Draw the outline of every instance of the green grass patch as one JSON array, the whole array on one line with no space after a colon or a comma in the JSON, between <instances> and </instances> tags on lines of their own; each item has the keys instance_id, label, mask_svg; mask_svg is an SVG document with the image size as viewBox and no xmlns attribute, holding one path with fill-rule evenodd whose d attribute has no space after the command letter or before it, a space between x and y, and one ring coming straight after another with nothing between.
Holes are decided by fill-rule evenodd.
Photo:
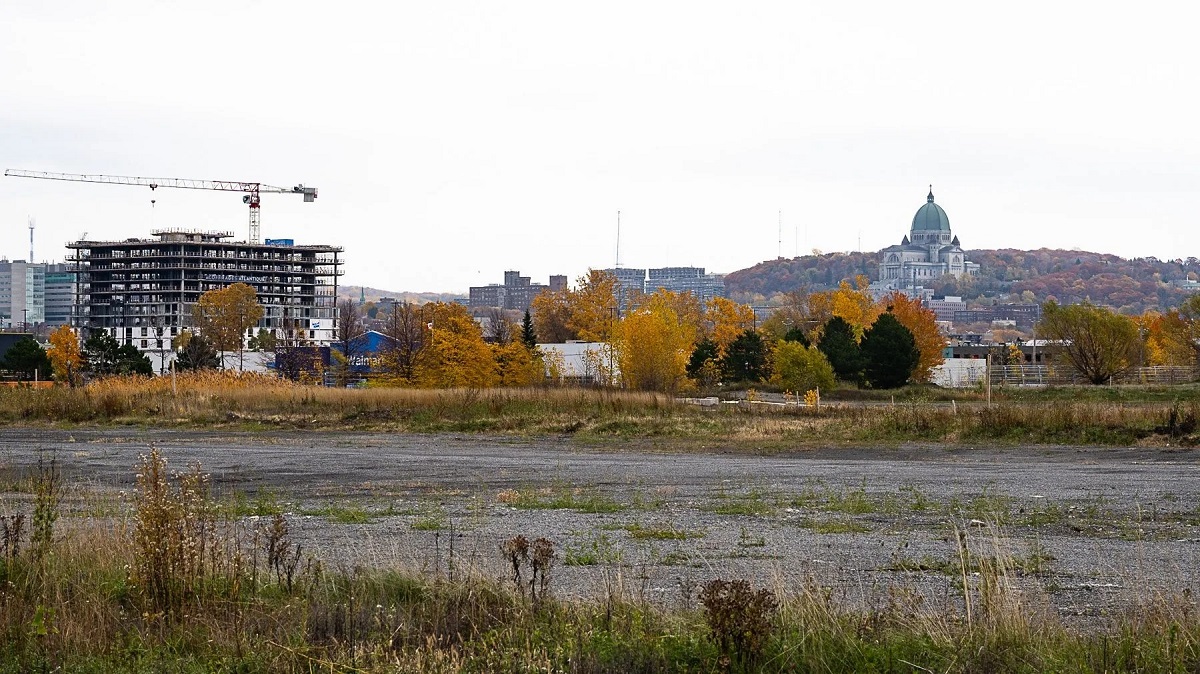
<instances>
[{"instance_id":1,"label":"green grass patch","mask_svg":"<svg viewBox=\"0 0 1200 674\"><path fill-rule=\"evenodd\" d=\"M218 508L221 513L230 517L248 517L252 516L267 517L284 513L284 508L276 491L269 489L261 489L250 495L240 491L234 493L232 497L223 502L218 502Z\"/></svg>"},{"instance_id":2,"label":"green grass patch","mask_svg":"<svg viewBox=\"0 0 1200 674\"><path fill-rule=\"evenodd\" d=\"M446 512L441 506L433 507L422 508L411 525L412 530L425 531L439 531L448 527L449 523L449 519Z\"/></svg>"},{"instance_id":3,"label":"green grass patch","mask_svg":"<svg viewBox=\"0 0 1200 674\"><path fill-rule=\"evenodd\" d=\"M301 511L305 515L323 517L334 523L343 524L366 524L371 522L375 516L384 516L390 514L389 512L381 513L373 513L360 505L354 504L335 504L331 503L319 508Z\"/></svg>"},{"instance_id":4,"label":"green grass patch","mask_svg":"<svg viewBox=\"0 0 1200 674\"><path fill-rule=\"evenodd\" d=\"M622 561L622 553L618 544L612 537L602 532L595 535L566 544L563 555L563 564L567 566L588 566L618 564Z\"/></svg>"},{"instance_id":5,"label":"green grass patch","mask_svg":"<svg viewBox=\"0 0 1200 674\"><path fill-rule=\"evenodd\" d=\"M774 514L777 509L775 504L768 501L764 493L759 490L752 490L744 494L730 494L721 489L712 501L705 505L703 509L718 515L741 516L764 516Z\"/></svg>"}]
</instances>

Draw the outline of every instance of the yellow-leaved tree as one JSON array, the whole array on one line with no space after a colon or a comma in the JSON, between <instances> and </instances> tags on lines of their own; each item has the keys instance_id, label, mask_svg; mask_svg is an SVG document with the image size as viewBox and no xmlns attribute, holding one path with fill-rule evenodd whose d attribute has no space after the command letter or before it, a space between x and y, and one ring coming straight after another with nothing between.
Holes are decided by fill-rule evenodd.
<instances>
[{"instance_id":1,"label":"yellow-leaved tree","mask_svg":"<svg viewBox=\"0 0 1200 674\"><path fill-rule=\"evenodd\" d=\"M421 351L416 367L415 378L418 385L429 388L476 387L483 388L494 386L498 378L496 364L489 346L484 340L480 328L463 305L438 302L425 304L422 314L429 319L427 344Z\"/></svg>"},{"instance_id":2,"label":"yellow-leaved tree","mask_svg":"<svg viewBox=\"0 0 1200 674\"><path fill-rule=\"evenodd\" d=\"M693 345L694 327L680 319L674 308L677 298L669 291L661 290L653 294L646 296L640 305L628 312L618 326L614 341L621 378L626 387L633 389L668 392L675 392L686 383L686 367Z\"/></svg>"},{"instance_id":3,"label":"yellow-leaved tree","mask_svg":"<svg viewBox=\"0 0 1200 674\"><path fill-rule=\"evenodd\" d=\"M920 356L916 367L909 379L916 382L928 382L932 373L932 369L944 362L944 350L947 345L947 341L938 328L935 313L923 305L919 299L910 298L902 293L894 292L885 297L882 303L885 309L889 307L897 320L912 333Z\"/></svg>"},{"instance_id":4,"label":"yellow-leaved tree","mask_svg":"<svg viewBox=\"0 0 1200 674\"><path fill-rule=\"evenodd\" d=\"M680 325L686 327L690 333L689 338L693 345L705 337L706 331L704 306L692 292L673 292L662 288L653 294L635 293L630 311L650 301L663 304L669 307L674 311Z\"/></svg>"},{"instance_id":5,"label":"yellow-leaved tree","mask_svg":"<svg viewBox=\"0 0 1200 674\"><path fill-rule=\"evenodd\" d=\"M578 339L590 342L608 342L617 321L616 313L618 308L617 293L618 281L614 275L602 270L590 269L587 274L576 279L576 289L568 294L570 311L567 326L576 333Z\"/></svg>"},{"instance_id":6,"label":"yellow-leaved tree","mask_svg":"<svg viewBox=\"0 0 1200 674\"><path fill-rule=\"evenodd\" d=\"M57 381L64 382L73 387L81 384L82 357L78 338L68 325L62 325L49 334L49 346L46 353L51 363L54 377Z\"/></svg>"},{"instance_id":7,"label":"yellow-leaved tree","mask_svg":"<svg viewBox=\"0 0 1200 674\"><path fill-rule=\"evenodd\" d=\"M263 316L264 310L257 298L256 292L252 286L238 282L222 288L208 291L202 294L193 309L193 320L201 335L220 351L242 350L247 330L256 325Z\"/></svg>"},{"instance_id":8,"label":"yellow-leaved tree","mask_svg":"<svg viewBox=\"0 0 1200 674\"><path fill-rule=\"evenodd\" d=\"M570 289L564 289L557 291L544 290L533 299L530 310L535 333L538 341L542 343L561 343L577 338L577 333L568 325L571 314Z\"/></svg>"},{"instance_id":9,"label":"yellow-leaved tree","mask_svg":"<svg viewBox=\"0 0 1200 674\"><path fill-rule=\"evenodd\" d=\"M861 337L866 328L873 324L885 308L876 302L868 290L870 281L865 275L858 275L853 285L846 281L842 281L837 289L831 292L831 314L842 318L854 328L857 337Z\"/></svg>"},{"instance_id":10,"label":"yellow-leaved tree","mask_svg":"<svg viewBox=\"0 0 1200 674\"><path fill-rule=\"evenodd\" d=\"M860 275L855 278L854 285L844 279L835 290L810 293L807 298L807 313L806 324L813 326L808 338L815 343L819 340L820 329L830 318L839 317L851 326L856 340L860 340L866 328L873 324L885 308L876 302L868 291L869 280L866 276Z\"/></svg>"},{"instance_id":11,"label":"yellow-leaved tree","mask_svg":"<svg viewBox=\"0 0 1200 674\"><path fill-rule=\"evenodd\" d=\"M500 386L517 387L531 386L542 382L545 377L545 365L536 353L519 340L514 340L503 344L498 343L489 345L496 365L497 375L496 384Z\"/></svg>"},{"instance_id":12,"label":"yellow-leaved tree","mask_svg":"<svg viewBox=\"0 0 1200 674\"><path fill-rule=\"evenodd\" d=\"M719 357L724 355L729 345L746 331L754 328L755 316L752 308L722 297L715 297L706 303L705 319L708 329L709 338L718 345Z\"/></svg>"}]
</instances>

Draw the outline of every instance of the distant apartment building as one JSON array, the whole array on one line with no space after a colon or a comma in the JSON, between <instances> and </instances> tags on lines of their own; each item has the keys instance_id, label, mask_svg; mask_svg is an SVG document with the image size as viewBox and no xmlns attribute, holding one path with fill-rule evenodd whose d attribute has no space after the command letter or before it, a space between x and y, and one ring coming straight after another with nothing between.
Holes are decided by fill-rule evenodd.
<instances>
[{"instance_id":1,"label":"distant apartment building","mask_svg":"<svg viewBox=\"0 0 1200 674\"><path fill-rule=\"evenodd\" d=\"M647 293L652 293L660 289L665 289L676 293L689 292L702 302L706 302L716 297L724 297L726 293L723 275L711 274L706 274L704 268L696 267L667 267L649 269L645 289Z\"/></svg>"},{"instance_id":2,"label":"distant apartment building","mask_svg":"<svg viewBox=\"0 0 1200 674\"><path fill-rule=\"evenodd\" d=\"M966 325L978 323L985 323L990 324L995 321L1012 321L1019 330L1031 329L1041 317L1041 306L1036 304L1008 304L996 306L954 311L953 322L957 325Z\"/></svg>"},{"instance_id":3,"label":"distant apartment building","mask_svg":"<svg viewBox=\"0 0 1200 674\"><path fill-rule=\"evenodd\" d=\"M47 326L53 327L70 324L76 302L76 285L74 272L70 265L62 263L45 264L45 322Z\"/></svg>"},{"instance_id":4,"label":"distant apartment building","mask_svg":"<svg viewBox=\"0 0 1200 674\"><path fill-rule=\"evenodd\" d=\"M83 333L105 330L123 344L131 344L141 349L155 349L159 330L167 348L173 348L170 340L185 330L194 329L193 308L203 293L241 282L254 288L265 315L252 330L267 329L284 345L327 345L334 339L337 280L342 273L341 247L326 245L295 245L291 239L269 239L264 243L232 242L230 232L203 232L170 229L152 231L153 239L132 238L119 241L77 241L67 244L79 299L74 320Z\"/></svg>"},{"instance_id":5,"label":"distant apartment building","mask_svg":"<svg viewBox=\"0 0 1200 674\"><path fill-rule=\"evenodd\" d=\"M536 296L545 290L556 291L566 288L568 278L564 275L550 275L548 285L532 283L530 277L521 276L519 271L505 271L504 276L504 284L469 287L468 306L474 308L498 308L521 311L527 310Z\"/></svg>"},{"instance_id":6,"label":"distant apartment building","mask_svg":"<svg viewBox=\"0 0 1200 674\"><path fill-rule=\"evenodd\" d=\"M645 291L647 269L638 269L617 267L602 270L616 277L617 287L616 294L621 311L625 311L629 306L632 299Z\"/></svg>"},{"instance_id":7,"label":"distant apartment building","mask_svg":"<svg viewBox=\"0 0 1200 674\"><path fill-rule=\"evenodd\" d=\"M955 312L967 310L967 305L959 296L946 296L941 298L934 298L922 301L923 305L934 312L936 316L936 320L940 322L953 322Z\"/></svg>"},{"instance_id":8,"label":"distant apartment building","mask_svg":"<svg viewBox=\"0 0 1200 674\"><path fill-rule=\"evenodd\" d=\"M0 326L6 329L15 328L28 331L30 327L45 322L45 265L36 264L21 260L0 262Z\"/></svg>"}]
</instances>

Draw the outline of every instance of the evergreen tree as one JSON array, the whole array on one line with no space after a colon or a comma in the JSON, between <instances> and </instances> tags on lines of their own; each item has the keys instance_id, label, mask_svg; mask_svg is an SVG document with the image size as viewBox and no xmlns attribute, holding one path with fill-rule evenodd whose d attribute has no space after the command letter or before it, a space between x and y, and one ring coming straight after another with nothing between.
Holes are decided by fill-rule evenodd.
<instances>
[{"instance_id":1,"label":"evergreen tree","mask_svg":"<svg viewBox=\"0 0 1200 674\"><path fill-rule=\"evenodd\" d=\"M761 337L756 331L746 330L730 344L721 360L721 367L725 381L755 383L764 380L768 374L767 370L766 347Z\"/></svg>"},{"instance_id":2,"label":"evergreen tree","mask_svg":"<svg viewBox=\"0 0 1200 674\"><path fill-rule=\"evenodd\" d=\"M131 374L153 375L153 367L148 357L144 355L132 344L121 345L106 331L96 331L83 345L83 357L85 364L85 371L92 376L101 376Z\"/></svg>"},{"instance_id":3,"label":"evergreen tree","mask_svg":"<svg viewBox=\"0 0 1200 674\"><path fill-rule=\"evenodd\" d=\"M522 321L522 331L521 338L526 347L532 350L537 346L537 337L530 312L527 308Z\"/></svg>"},{"instance_id":4,"label":"evergreen tree","mask_svg":"<svg viewBox=\"0 0 1200 674\"><path fill-rule=\"evenodd\" d=\"M96 331L84 342L82 352L85 372L91 376L105 376L115 374L116 368L117 352L120 346L116 339L106 331Z\"/></svg>"},{"instance_id":5,"label":"evergreen tree","mask_svg":"<svg viewBox=\"0 0 1200 674\"><path fill-rule=\"evenodd\" d=\"M44 349L33 338L25 337L15 342L0 360L0 368L17 374L24 379L36 379L45 380L49 379L52 371L52 365Z\"/></svg>"},{"instance_id":6,"label":"evergreen tree","mask_svg":"<svg viewBox=\"0 0 1200 674\"><path fill-rule=\"evenodd\" d=\"M704 378L706 364L715 364L719 359L719 352L717 344L709 338L705 338L696 343L686 368L687 377L699 381Z\"/></svg>"},{"instance_id":7,"label":"evergreen tree","mask_svg":"<svg viewBox=\"0 0 1200 674\"><path fill-rule=\"evenodd\" d=\"M838 378L846 381L861 382L864 364L862 353L854 335L853 327L838 315L825 322L817 347L826 357Z\"/></svg>"},{"instance_id":8,"label":"evergreen tree","mask_svg":"<svg viewBox=\"0 0 1200 674\"><path fill-rule=\"evenodd\" d=\"M215 369L220 366L220 358L214 346L201 335L193 335L178 352L176 358L176 369L183 370Z\"/></svg>"},{"instance_id":9,"label":"evergreen tree","mask_svg":"<svg viewBox=\"0 0 1200 674\"><path fill-rule=\"evenodd\" d=\"M861 346L861 350L865 360L865 376L868 383L874 388L884 389L902 387L913 373L920 359L920 354L913 335L890 311L881 315L864 334Z\"/></svg>"},{"instance_id":10,"label":"evergreen tree","mask_svg":"<svg viewBox=\"0 0 1200 674\"><path fill-rule=\"evenodd\" d=\"M125 344L117 350L116 365L118 374L152 375L154 371L153 365L148 357L131 344Z\"/></svg>"},{"instance_id":11,"label":"evergreen tree","mask_svg":"<svg viewBox=\"0 0 1200 674\"><path fill-rule=\"evenodd\" d=\"M810 346L809 340L803 329L799 327L792 327L783 336L783 341L793 342L797 342L806 348Z\"/></svg>"}]
</instances>

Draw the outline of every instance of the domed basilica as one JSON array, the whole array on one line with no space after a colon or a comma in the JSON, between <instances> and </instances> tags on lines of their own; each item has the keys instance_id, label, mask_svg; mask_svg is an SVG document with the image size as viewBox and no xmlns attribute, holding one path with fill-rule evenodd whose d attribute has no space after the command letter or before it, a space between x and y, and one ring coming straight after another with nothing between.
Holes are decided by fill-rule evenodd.
<instances>
[{"instance_id":1,"label":"domed basilica","mask_svg":"<svg viewBox=\"0 0 1200 674\"><path fill-rule=\"evenodd\" d=\"M919 209L914 217L909 235L905 236L899 245L891 246L882 250L879 265L879 283L889 288L905 290L924 285L947 274L957 277L979 275L979 265L967 260L958 238L952 234L946 213L934 200L931 185L926 204Z\"/></svg>"}]
</instances>

